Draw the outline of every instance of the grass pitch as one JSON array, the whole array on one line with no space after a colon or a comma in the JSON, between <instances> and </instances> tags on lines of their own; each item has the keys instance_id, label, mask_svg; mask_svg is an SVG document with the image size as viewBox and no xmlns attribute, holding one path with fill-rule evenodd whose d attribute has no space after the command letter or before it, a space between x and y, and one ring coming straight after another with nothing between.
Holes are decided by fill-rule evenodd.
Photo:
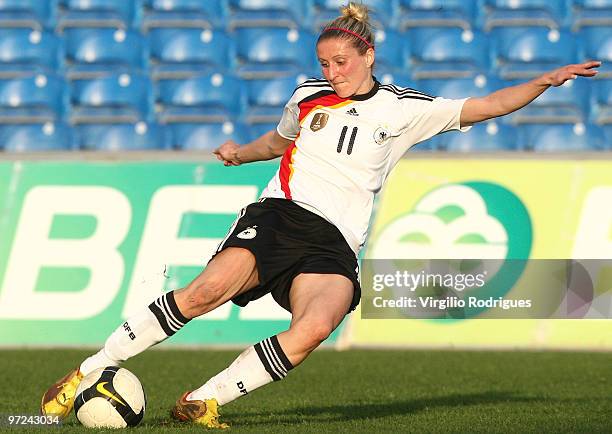
<instances>
[{"instance_id":1,"label":"grass pitch","mask_svg":"<svg viewBox=\"0 0 612 434\"><path fill-rule=\"evenodd\" d=\"M319 432L460 433L520 432L545 433L573 432L577 433L612 432L612 354L530 352L332 351L317 351L282 382L271 384L222 408L222 419L232 424L231 432L244 433ZM124 365L141 379L148 396L148 407L142 424L130 431L139 432L202 432L202 428L171 421L168 411L182 392L196 387L230 363L240 351L164 351L147 351ZM92 352L76 350L0 350L0 362L3 396L0 402L0 414L37 414L40 396L47 386ZM72 415L57 432L87 432ZM0 432L41 432L42 428L9 428L4 424Z\"/></svg>"}]
</instances>

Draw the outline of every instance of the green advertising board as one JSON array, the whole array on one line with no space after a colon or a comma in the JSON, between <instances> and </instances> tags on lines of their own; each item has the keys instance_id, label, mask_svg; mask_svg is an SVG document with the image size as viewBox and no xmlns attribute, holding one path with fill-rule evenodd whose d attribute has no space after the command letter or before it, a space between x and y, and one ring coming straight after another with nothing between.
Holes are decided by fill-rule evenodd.
<instances>
[{"instance_id":1,"label":"green advertising board","mask_svg":"<svg viewBox=\"0 0 612 434\"><path fill-rule=\"evenodd\" d=\"M277 163L263 163L227 168L217 162L0 162L0 345L93 345L102 343L111 331L133 312L145 306L162 291L182 287L200 272L228 230L241 208L255 201L277 168ZM226 345L250 343L277 333L288 326L289 315L268 296L241 309L229 303L191 323L168 342L176 344L199 344Z\"/></svg>"}]
</instances>

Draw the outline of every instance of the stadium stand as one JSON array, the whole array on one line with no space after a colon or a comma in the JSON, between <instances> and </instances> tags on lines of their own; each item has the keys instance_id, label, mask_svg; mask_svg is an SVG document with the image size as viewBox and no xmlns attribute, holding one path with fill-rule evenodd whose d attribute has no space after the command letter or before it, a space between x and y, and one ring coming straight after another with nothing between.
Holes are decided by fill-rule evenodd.
<instances>
[{"instance_id":1,"label":"stadium stand","mask_svg":"<svg viewBox=\"0 0 612 434\"><path fill-rule=\"evenodd\" d=\"M187 78L195 74L207 72L220 72L225 73L234 67L235 51L233 40L225 32L212 29L180 28L153 28L148 32L149 58L151 73L151 78L155 80L172 78L176 79Z\"/></svg>"},{"instance_id":2,"label":"stadium stand","mask_svg":"<svg viewBox=\"0 0 612 434\"><path fill-rule=\"evenodd\" d=\"M573 4L575 11L572 17L571 27L573 31L577 31L586 26L612 26L612 2L609 0L574 0L574 4Z\"/></svg>"},{"instance_id":3,"label":"stadium stand","mask_svg":"<svg viewBox=\"0 0 612 434\"><path fill-rule=\"evenodd\" d=\"M576 63L577 59L577 49L575 39L569 32L565 31L550 30L544 27L514 27L512 28L499 28L491 32L493 39L493 67L495 72L500 78L508 80L519 79L529 79L534 77L554 68L555 66Z\"/></svg>"},{"instance_id":4,"label":"stadium stand","mask_svg":"<svg viewBox=\"0 0 612 434\"><path fill-rule=\"evenodd\" d=\"M243 79L272 78L291 74L304 73L308 74L315 69L315 55L314 50L304 51L303 46L314 47L314 37L311 33L294 29L276 28L241 28L235 32L237 48L237 63L235 71Z\"/></svg>"},{"instance_id":5,"label":"stadium stand","mask_svg":"<svg viewBox=\"0 0 612 434\"><path fill-rule=\"evenodd\" d=\"M7 79L0 79L0 123L40 123L55 122L61 120L65 112L66 105L64 81L59 75L31 74L17 78Z\"/></svg>"},{"instance_id":6,"label":"stadium stand","mask_svg":"<svg viewBox=\"0 0 612 434\"><path fill-rule=\"evenodd\" d=\"M71 111L68 119L72 124L87 123L134 123L151 119L151 86L147 76L136 73L124 73L108 72L94 78L78 79L70 81L70 91Z\"/></svg>"},{"instance_id":7,"label":"stadium stand","mask_svg":"<svg viewBox=\"0 0 612 434\"><path fill-rule=\"evenodd\" d=\"M401 0L400 5L400 9L399 28L403 30L414 27L457 27L465 30L473 28L478 21L479 9L477 1L450 0Z\"/></svg>"},{"instance_id":8,"label":"stadium stand","mask_svg":"<svg viewBox=\"0 0 612 434\"><path fill-rule=\"evenodd\" d=\"M210 142L230 137L249 139L273 129L298 79L321 75L313 48L321 25L336 15L342 0L0 0L0 126L8 128L1 145L10 150L17 147L5 145L29 131L47 149L164 149L168 147L201 149L213 146ZM466 135L448 133L414 148L429 150L546 149L531 131L544 131L546 123L556 130L558 125L584 125L584 134L571 141L576 149L589 149L601 139L605 149L611 141L612 0L364 0L373 10L377 56L375 74L382 83L392 83L449 98L483 96L501 87L524 81L560 65L591 59L603 60L597 80L578 79L565 86L548 90L530 106L493 124L475 127ZM561 136L538 133L549 141ZM69 142L66 146L54 146L63 137ZM37 149L28 141L20 150Z\"/></svg>"},{"instance_id":9,"label":"stadium stand","mask_svg":"<svg viewBox=\"0 0 612 434\"><path fill-rule=\"evenodd\" d=\"M601 79L595 81L592 87L591 98L590 103L590 122L601 125L612 125L612 79Z\"/></svg>"},{"instance_id":10,"label":"stadium stand","mask_svg":"<svg viewBox=\"0 0 612 434\"><path fill-rule=\"evenodd\" d=\"M496 78L486 76L482 74L477 74L472 77L456 78L452 80L436 78L432 79L427 79L415 80L417 89L434 96L441 96L447 98L456 98L479 97L487 95L501 87L501 83Z\"/></svg>"},{"instance_id":11,"label":"stadium stand","mask_svg":"<svg viewBox=\"0 0 612 434\"><path fill-rule=\"evenodd\" d=\"M469 77L478 72L486 72L489 66L487 38L480 32L460 29L455 27L447 28L441 27L431 28L420 28L410 31L408 38L411 42L411 63L412 75L414 79L427 78L448 78Z\"/></svg>"},{"instance_id":12,"label":"stadium stand","mask_svg":"<svg viewBox=\"0 0 612 434\"><path fill-rule=\"evenodd\" d=\"M283 27L290 28L307 27L310 20L311 1L279 0L229 0L229 4L230 10L227 24L230 31L242 27Z\"/></svg>"},{"instance_id":13,"label":"stadium stand","mask_svg":"<svg viewBox=\"0 0 612 434\"><path fill-rule=\"evenodd\" d=\"M487 32L496 27L535 26L544 26L550 29L556 29L567 24L567 19L568 13L566 0L485 0L484 9L485 13L484 18L484 28Z\"/></svg>"},{"instance_id":14,"label":"stadium stand","mask_svg":"<svg viewBox=\"0 0 612 434\"><path fill-rule=\"evenodd\" d=\"M453 131L438 135L434 139L435 145L438 149L453 152L478 152L515 151L519 149L518 139L516 129L493 120L483 123L477 124L472 127L468 133L461 133Z\"/></svg>"},{"instance_id":15,"label":"stadium stand","mask_svg":"<svg viewBox=\"0 0 612 434\"><path fill-rule=\"evenodd\" d=\"M296 86L307 80L307 76L301 74L296 76L291 76L269 80L249 80L247 83L247 106L246 121L250 124L278 122L282 114L284 105L291 97Z\"/></svg>"},{"instance_id":16,"label":"stadium stand","mask_svg":"<svg viewBox=\"0 0 612 434\"><path fill-rule=\"evenodd\" d=\"M258 123L248 124L249 139L252 140L256 139L269 132L270 131L275 131L279 122L270 122L268 123Z\"/></svg>"},{"instance_id":17,"label":"stadium stand","mask_svg":"<svg viewBox=\"0 0 612 434\"><path fill-rule=\"evenodd\" d=\"M77 125L75 129L75 145L78 149L85 150L124 151L161 150L167 148L170 144L166 129L162 126L152 123L138 122L134 124L87 124Z\"/></svg>"},{"instance_id":18,"label":"stadium stand","mask_svg":"<svg viewBox=\"0 0 612 434\"><path fill-rule=\"evenodd\" d=\"M522 149L540 152L593 151L600 151L610 149L609 143L607 143L602 129L594 125L578 123L576 124L537 124L523 125L519 127L519 139Z\"/></svg>"},{"instance_id":19,"label":"stadium stand","mask_svg":"<svg viewBox=\"0 0 612 434\"><path fill-rule=\"evenodd\" d=\"M57 0L0 0L0 27L19 28L25 27L41 31L43 28L48 29L54 29L56 25L56 20L58 8Z\"/></svg>"},{"instance_id":20,"label":"stadium stand","mask_svg":"<svg viewBox=\"0 0 612 434\"><path fill-rule=\"evenodd\" d=\"M378 29L388 29L386 28L396 29L398 24L398 13L399 7L398 0L364 0L363 3L367 5L371 11L371 21L374 27ZM338 15L338 9L346 3L344 0L314 0L314 15L312 19L313 23L313 28L315 32L319 32L324 25L331 20L335 19Z\"/></svg>"},{"instance_id":21,"label":"stadium stand","mask_svg":"<svg viewBox=\"0 0 612 434\"><path fill-rule=\"evenodd\" d=\"M61 69L64 57L62 50L62 41L58 36L48 31L33 30L28 28L0 28L0 76L7 78L14 77L33 72L47 74Z\"/></svg>"},{"instance_id":22,"label":"stadium stand","mask_svg":"<svg viewBox=\"0 0 612 434\"><path fill-rule=\"evenodd\" d=\"M439 150L436 145L436 142L432 140L426 140L428 141L421 142L413 146L408 150L411 152L430 152Z\"/></svg>"},{"instance_id":23,"label":"stadium stand","mask_svg":"<svg viewBox=\"0 0 612 434\"><path fill-rule=\"evenodd\" d=\"M504 123L518 124L525 123L576 123L585 122L588 116L589 110L589 92L592 87L592 83L587 83L585 79L579 79L568 81L561 86L550 88L530 104L522 109L506 116L502 118ZM520 84L521 80L505 82L508 85Z\"/></svg>"},{"instance_id":24,"label":"stadium stand","mask_svg":"<svg viewBox=\"0 0 612 434\"><path fill-rule=\"evenodd\" d=\"M48 123L23 124L9 125L0 125L0 148L7 152L30 152L53 151L68 151L73 149L73 130L67 125L59 123L46 122Z\"/></svg>"},{"instance_id":25,"label":"stadium stand","mask_svg":"<svg viewBox=\"0 0 612 434\"><path fill-rule=\"evenodd\" d=\"M175 149L192 150L207 150L211 151L227 140L233 140L239 143L244 143L249 140L249 135L246 127L242 124L226 121L228 122L194 123L177 123L169 125L170 135L170 146Z\"/></svg>"},{"instance_id":26,"label":"stadium stand","mask_svg":"<svg viewBox=\"0 0 612 434\"><path fill-rule=\"evenodd\" d=\"M142 30L145 33L154 28L161 28L172 27L208 29L213 28L219 29L225 26L227 15L227 0L210 1L192 0L144 0L142 15Z\"/></svg>"},{"instance_id":27,"label":"stadium stand","mask_svg":"<svg viewBox=\"0 0 612 434\"><path fill-rule=\"evenodd\" d=\"M68 80L93 77L97 74L109 71L121 71L128 72L134 70L146 70L147 64L147 53L144 40L140 33L130 30L107 28L68 28L65 32L65 51L66 73Z\"/></svg>"},{"instance_id":28,"label":"stadium stand","mask_svg":"<svg viewBox=\"0 0 612 434\"><path fill-rule=\"evenodd\" d=\"M612 23L608 26L591 26L583 28L577 35L578 39L579 55L579 59L594 59L601 60L603 63L599 70L598 78L612 78Z\"/></svg>"},{"instance_id":29,"label":"stadium stand","mask_svg":"<svg viewBox=\"0 0 612 434\"><path fill-rule=\"evenodd\" d=\"M193 76L187 79L176 79L160 80L156 82L156 96L155 101L160 123L189 122L226 122L243 115L245 106L246 94L244 90L244 83L236 77L217 73Z\"/></svg>"},{"instance_id":30,"label":"stadium stand","mask_svg":"<svg viewBox=\"0 0 612 434\"><path fill-rule=\"evenodd\" d=\"M375 31L374 35L375 39L376 55L376 68L385 70L391 72L400 72L405 69L409 68L411 40L405 35L391 29L380 29Z\"/></svg>"},{"instance_id":31,"label":"stadium stand","mask_svg":"<svg viewBox=\"0 0 612 434\"><path fill-rule=\"evenodd\" d=\"M134 1L116 0L59 0L59 12L56 26L56 30L60 32L67 28L76 27L105 27L120 28L137 27L140 19L140 11L139 2Z\"/></svg>"}]
</instances>

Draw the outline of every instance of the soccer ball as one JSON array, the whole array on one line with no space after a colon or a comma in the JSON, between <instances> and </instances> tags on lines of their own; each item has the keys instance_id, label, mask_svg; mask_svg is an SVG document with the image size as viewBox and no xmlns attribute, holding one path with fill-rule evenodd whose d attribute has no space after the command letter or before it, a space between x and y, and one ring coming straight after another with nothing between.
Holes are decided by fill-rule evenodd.
<instances>
[{"instance_id":1,"label":"soccer ball","mask_svg":"<svg viewBox=\"0 0 612 434\"><path fill-rule=\"evenodd\" d=\"M110 366L95 370L83 378L77 389L74 407L77 419L86 427L91 428L105 427L110 428L121 428L129 426L136 426L143 418L146 405L146 396L141 384L137 377L127 369L114 366Z\"/></svg>"}]
</instances>

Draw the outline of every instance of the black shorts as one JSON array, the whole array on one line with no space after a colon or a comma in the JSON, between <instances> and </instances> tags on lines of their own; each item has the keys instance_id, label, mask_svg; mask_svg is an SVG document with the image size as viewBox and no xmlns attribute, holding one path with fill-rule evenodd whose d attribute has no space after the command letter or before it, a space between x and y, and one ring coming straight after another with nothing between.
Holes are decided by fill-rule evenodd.
<instances>
[{"instance_id":1,"label":"black shorts","mask_svg":"<svg viewBox=\"0 0 612 434\"><path fill-rule=\"evenodd\" d=\"M248 249L255 255L260 284L248 291L232 299L236 305L245 306L251 301L270 293L278 304L290 312L289 292L294 278L302 273L338 274L345 276L353 282L354 288L353 298L349 311L353 311L359 303L361 292L357 271L358 264L355 255L338 229L326 220L289 200L273 198L265 198L259 202L251 204L242 210L229 234L220 245L217 253L228 247L239 247Z\"/></svg>"}]
</instances>

